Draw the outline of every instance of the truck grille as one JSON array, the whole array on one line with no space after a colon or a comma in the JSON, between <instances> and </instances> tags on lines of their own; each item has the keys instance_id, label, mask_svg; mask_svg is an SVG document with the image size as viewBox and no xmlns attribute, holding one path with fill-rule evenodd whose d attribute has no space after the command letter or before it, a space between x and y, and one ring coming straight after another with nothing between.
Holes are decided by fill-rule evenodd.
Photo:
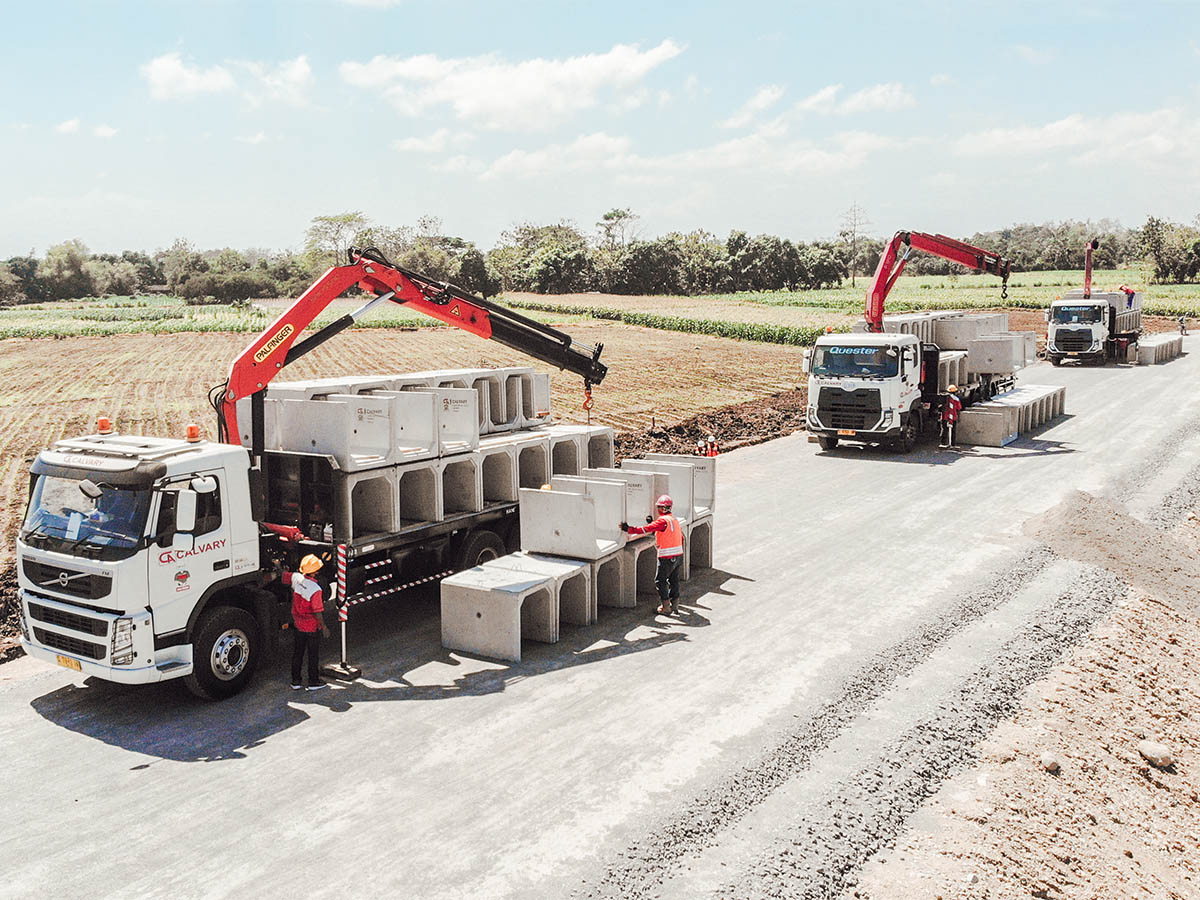
<instances>
[{"instance_id":1,"label":"truck grille","mask_svg":"<svg viewBox=\"0 0 1200 900\"><path fill-rule=\"evenodd\" d=\"M98 599L106 596L111 592L112 582L111 577L85 573L56 565L52 565L25 558L23 569L25 576L42 589L83 599Z\"/></svg>"},{"instance_id":2,"label":"truck grille","mask_svg":"<svg viewBox=\"0 0 1200 900\"><path fill-rule=\"evenodd\" d=\"M108 632L108 626L106 621L42 605L30 601L28 605L30 617L35 620L60 627L96 636L105 636Z\"/></svg>"},{"instance_id":3,"label":"truck grille","mask_svg":"<svg viewBox=\"0 0 1200 900\"><path fill-rule=\"evenodd\" d=\"M817 413L821 424L828 428L862 430L872 428L879 422L881 415L880 393L877 389L863 388L851 392L832 387L822 387L818 396Z\"/></svg>"},{"instance_id":4,"label":"truck grille","mask_svg":"<svg viewBox=\"0 0 1200 900\"><path fill-rule=\"evenodd\" d=\"M39 628L35 626L33 630L34 637L37 643L74 655L99 660L105 659L106 654L106 647L102 644L98 644Z\"/></svg>"},{"instance_id":5,"label":"truck grille","mask_svg":"<svg viewBox=\"0 0 1200 900\"><path fill-rule=\"evenodd\" d=\"M1064 352L1085 352L1091 350L1093 343L1092 331L1080 329L1057 329L1055 337L1055 343L1058 350Z\"/></svg>"}]
</instances>

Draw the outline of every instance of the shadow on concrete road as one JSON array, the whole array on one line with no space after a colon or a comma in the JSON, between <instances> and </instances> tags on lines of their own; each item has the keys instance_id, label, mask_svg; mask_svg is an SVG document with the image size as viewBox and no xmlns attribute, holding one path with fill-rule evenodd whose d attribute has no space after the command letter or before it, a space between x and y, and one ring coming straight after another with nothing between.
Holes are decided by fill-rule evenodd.
<instances>
[{"instance_id":1,"label":"shadow on concrete road","mask_svg":"<svg viewBox=\"0 0 1200 900\"><path fill-rule=\"evenodd\" d=\"M30 704L41 717L67 730L147 756L184 762L209 762L243 758L271 737L311 719L303 706L321 705L335 712L347 711L359 702L428 701L502 693L509 684L542 674L598 663L688 640L688 630L710 625L702 598L733 595L724 586L728 580L752 580L718 570L704 570L684 585L678 617L654 617L656 599L641 595L637 609L601 608L601 622L587 627L564 626L558 644L523 642L523 660L515 665L485 661L441 648L438 593L436 587L426 588L405 601L355 607L348 629L349 660L363 669L363 681L334 682L332 689L311 693L290 690L286 641L281 641L278 655L262 664L248 690L217 704L196 700L177 682L129 687L89 678L83 685L69 684L34 699ZM336 632L321 646L324 663L336 661L339 646ZM414 683L414 672L424 668L423 683ZM146 769L153 761L132 767Z\"/></svg>"}]
</instances>

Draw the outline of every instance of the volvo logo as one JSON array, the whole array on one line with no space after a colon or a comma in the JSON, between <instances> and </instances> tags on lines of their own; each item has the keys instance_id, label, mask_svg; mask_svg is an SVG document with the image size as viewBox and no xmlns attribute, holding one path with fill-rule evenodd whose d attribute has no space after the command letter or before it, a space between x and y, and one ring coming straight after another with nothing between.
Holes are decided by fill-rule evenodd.
<instances>
[{"instance_id":1,"label":"volvo logo","mask_svg":"<svg viewBox=\"0 0 1200 900\"><path fill-rule=\"evenodd\" d=\"M60 572L57 578L58 584L62 587L66 587L70 579L69 573L65 571Z\"/></svg>"},{"instance_id":2,"label":"volvo logo","mask_svg":"<svg viewBox=\"0 0 1200 900\"><path fill-rule=\"evenodd\" d=\"M85 577L90 573L84 572L72 573L65 571L60 571L57 576L39 584L43 587L52 587L56 584L61 588L66 588L68 583L76 579Z\"/></svg>"}]
</instances>

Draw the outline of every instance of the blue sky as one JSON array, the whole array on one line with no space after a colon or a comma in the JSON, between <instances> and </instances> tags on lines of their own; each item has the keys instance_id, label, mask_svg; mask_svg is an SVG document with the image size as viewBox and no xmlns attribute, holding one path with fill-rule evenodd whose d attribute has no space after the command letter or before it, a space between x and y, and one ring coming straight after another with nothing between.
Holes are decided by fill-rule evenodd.
<instances>
[{"instance_id":1,"label":"blue sky","mask_svg":"<svg viewBox=\"0 0 1200 900\"><path fill-rule=\"evenodd\" d=\"M1149 213L1187 222L1200 212L1200 2L1123 3L1094 0L988 3L641 2L348 0L103 2L47 2L9 8L0 63L0 165L5 173L0 221L0 259L77 237L94 250L155 249L183 236L201 247L299 248L312 216L359 209L381 225L413 224L422 214L441 217L445 230L489 247L513 222L572 220L586 230L614 205L635 210L643 236L702 227L723 236L732 228L810 239L832 235L852 201L862 206L879 236L904 228L964 234L1017 222L1113 217L1136 227Z\"/></svg>"}]
</instances>

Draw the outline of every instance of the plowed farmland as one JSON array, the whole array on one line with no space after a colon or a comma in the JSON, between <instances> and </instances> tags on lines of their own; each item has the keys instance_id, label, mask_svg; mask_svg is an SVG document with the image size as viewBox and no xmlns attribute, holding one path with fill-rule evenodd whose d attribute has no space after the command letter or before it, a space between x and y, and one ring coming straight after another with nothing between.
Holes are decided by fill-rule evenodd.
<instances>
[{"instance_id":1,"label":"plowed farmland","mask_svg":"<svg viewBox=\"0 0 1200 900\"><path fill-rule=\"evenodd\" d=\"M7 601L14 595L13 546L26 498L28 466L36 453L58 439L91 431L98 415L110 415L122 432L182 436L187 422L199 422L206 437L214 437L214 416L206 401L207 388L225 379L229 362L250 339L244 334L205 333L0 341L0 540L0 597ZM610 375L595 391L594 420L623 432L673 424L709 411L791 390L801 381L801 349L637 328L616 323L569 324L568 330L579 342L603 342ZM440 328L410 331L374 330L349 332L288 368L285 379L499 365L539 365L521 354L458 332ZM553 374L553 401L556 415L563 421L584 421L581 381L573 375Z\"/></svg>"}]
</instances>

